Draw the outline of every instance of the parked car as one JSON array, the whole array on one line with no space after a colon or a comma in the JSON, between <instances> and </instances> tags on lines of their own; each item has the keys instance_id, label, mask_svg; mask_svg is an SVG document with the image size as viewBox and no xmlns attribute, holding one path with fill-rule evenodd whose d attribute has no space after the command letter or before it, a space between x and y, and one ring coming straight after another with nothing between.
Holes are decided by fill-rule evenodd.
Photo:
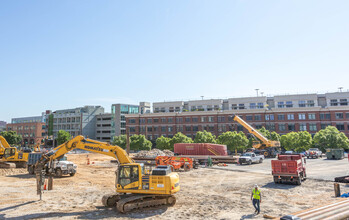
<instances>
[{"instance_id":1,"label":"parked car","mask_svg":"<svg viewBox=\"0 0 349 220\"><path fill-rule=\"evenodd\" d=\"M295 152L291 151L285 151L285 154L293 154Z\"/></svg>"},{"instance_id":2,"label":"parked car","mask_svg":"<svg viewBox=\"0 0 349 220\"><path fill-rule=\"evenodd\" d=\"M240 165L244 164L248 164L249 165L253 163L262 163L264 159L264 155L255 155L257 154L250 152L246 152L248 153L245 153L241 156L239 158L239 163Z\"/></svg>"},{"instance_id":3,"label":"parked car","mask_svg":"<svg viewBox=\"0 0 349 220\"><path fill-rule=\"evenodd\" d=\"M321 157L322 159L322 151L321 151L317 148L310 148L307 152L306 150L306 154L307 158L317 158Z\"/></svg>"}]
</instances>

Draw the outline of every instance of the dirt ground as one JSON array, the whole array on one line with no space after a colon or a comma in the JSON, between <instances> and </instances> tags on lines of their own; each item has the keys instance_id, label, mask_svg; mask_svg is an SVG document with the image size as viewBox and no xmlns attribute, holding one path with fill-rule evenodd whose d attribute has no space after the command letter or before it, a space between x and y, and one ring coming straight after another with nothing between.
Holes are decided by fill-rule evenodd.
<instances>
[{"instance_id":1,"label":"dirt ground","mask_svg":"<svg viewBox=\"0 0 349 220\"><path fill-rule=\"evenodd\" d=\"M263 214L277 217L321 204L334 201L333 183L323 181L307 180L301 186L285 185L274 185L271 175L264 174L205 168L201 168L188 172L180 172L181 191L176 194L177 202L175 206L152 209L148 209L127 214L120 214L113 208L106 208L101 205L102 195L114 192L115 176L115 164L110 163L110 158L102 155L94 154L89 154L90 161L95 163L90 165L86 165L86 154L69 154L67 158L78 165L78 173L73 177L54 178L54 190L44 192L42 202L36 194L36 182L34 176L27 175L24 169L13 171L0 171L1 196L0 201L0 219L98 219L102 218L135 219L143 218L150 219L253 219L263 219ZM251 190L254 184L261 186L262 197L261 214L257 216L253 215L254 211L250 199Z\"/></svg>"}]
</instances>

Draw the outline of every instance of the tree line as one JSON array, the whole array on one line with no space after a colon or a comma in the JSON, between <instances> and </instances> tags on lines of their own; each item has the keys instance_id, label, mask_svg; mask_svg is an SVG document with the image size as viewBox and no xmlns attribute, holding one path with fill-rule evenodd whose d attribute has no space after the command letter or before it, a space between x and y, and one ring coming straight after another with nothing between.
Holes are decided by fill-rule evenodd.
<instances>
[{"instance_id":1,"label":"tree line","mask_svg":"<svg viewBox=\"0 0 349 220\"><path fill-rule=\"evenodd\" d=\"M281 136L274 131L269 131L263 127L257 130L270 140L280 141L282 148L289 151L302 152L308 150L309 148L316 147L324 152L328 148L338 148L349 149L349 140L344 133L339 131L335 126L329 126L317 132L313 137L308 131L291 132ZM255 139L254 137L247 137L243 132L229 131L223 133L217 137L210 132L206 131L200 131L196 133L194 140L180 132L176 134L171 138L162 136L156 139L155 143L155 147L162 150L167 149L173 151L175 143L210 143L227 145L228 150L232 152L236 150L241 151L252 147L252 144ZM146 150L151 149L152 143L143 135L134 135L130 137L130 150ZM126 148L126 135L122 135L113 137L112 144L117 145L123 148Z\"/></svg>"},{"instance_id":2,"label":"tree line","mask_svg":"<svg viewBox=\"0 0 349 220\"><path fill-rule=\"evenodd\" d=\"M349 140L344 133L339 131L335 126L329 126L319 131L312 137L310 133L306 131L291 132L281 136L274 131L271 132L263 127L257 130L270 140L276 140L281 142L281 146L286 150L291 150L297 152L305 151L312 147L316 147L323 151L324 151L328 148L338 148L349 149ZM206 131L200 131L196 133L194 140L180 132L176 134L171 138L162 136L156 139L155 144L156 148L164 150L164 149L173 150L176 143L214 143L227 145L228 150L233 151L237 150L240 151L252 147L252 144L255 139L252 137L247 137L243 132L229 131L223 133L217 137L210 132ZM140 150L151 150L153 143L147 139L144 135L134 135L129 137L130 149L135 151ZM0 135L4 137L10 145L17 145L22 141L22 137L14 131L5 131L0 133ZM127 142L126 135L121 135L119 136L114 136L111 144L120 146L125 149ZM58 132L57 143L59 145L71 139L69 132L61 130Z\"/></svg>"}]
</instances>

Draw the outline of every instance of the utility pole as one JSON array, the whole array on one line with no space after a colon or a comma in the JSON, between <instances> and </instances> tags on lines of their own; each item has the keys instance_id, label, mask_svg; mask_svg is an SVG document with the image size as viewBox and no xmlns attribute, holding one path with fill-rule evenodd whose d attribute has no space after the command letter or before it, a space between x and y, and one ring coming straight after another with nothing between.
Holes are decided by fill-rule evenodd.
<instances>
[{"instance_id":1,"label":"utility pole","mask_svg":"<svg viewBox=\"0 0 349 220\"><path fill-rule=\"evenodd\" d=\"M257 94L257 98L258 97L258 93L259 89L255 89Z\"/></svg>"}]
</instances>

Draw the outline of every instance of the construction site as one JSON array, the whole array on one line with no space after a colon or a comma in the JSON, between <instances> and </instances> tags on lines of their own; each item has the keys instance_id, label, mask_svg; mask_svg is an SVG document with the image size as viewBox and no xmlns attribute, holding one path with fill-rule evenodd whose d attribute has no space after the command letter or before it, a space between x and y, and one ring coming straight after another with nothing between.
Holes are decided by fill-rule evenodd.
<instances>
[{"instance_id":1,"label":"construction site","mask_svg":"<svg viewBox=\"0 0 349 220\"><path fill-rule=\"evenodd\" d=\"M254 143L253 148L243 154L227 155L226 146L206 143L199 144L181 143L175 144L174 151L156 149L129 154L120 147L78 136L49 151L44 152L39 144L32 153L22 152L10 146L1 135L2 157L0 172L3 196L0 200L0 217L6 219L38 219L45 218L84 219L117 218L123 219L136 218L165 219L183 218L198 219L342 219L349 218L348 201L344 196L349 189L346 183L349 182L348 156L341 150L328 150L325 155L312 149L304 154L284 152L277 152L280 147L280 142L270 140L239 117L233 117L260 140ZM260 193L260 213L255 212L251 202L256 186Z\"/></svg>"}]
</instances>

